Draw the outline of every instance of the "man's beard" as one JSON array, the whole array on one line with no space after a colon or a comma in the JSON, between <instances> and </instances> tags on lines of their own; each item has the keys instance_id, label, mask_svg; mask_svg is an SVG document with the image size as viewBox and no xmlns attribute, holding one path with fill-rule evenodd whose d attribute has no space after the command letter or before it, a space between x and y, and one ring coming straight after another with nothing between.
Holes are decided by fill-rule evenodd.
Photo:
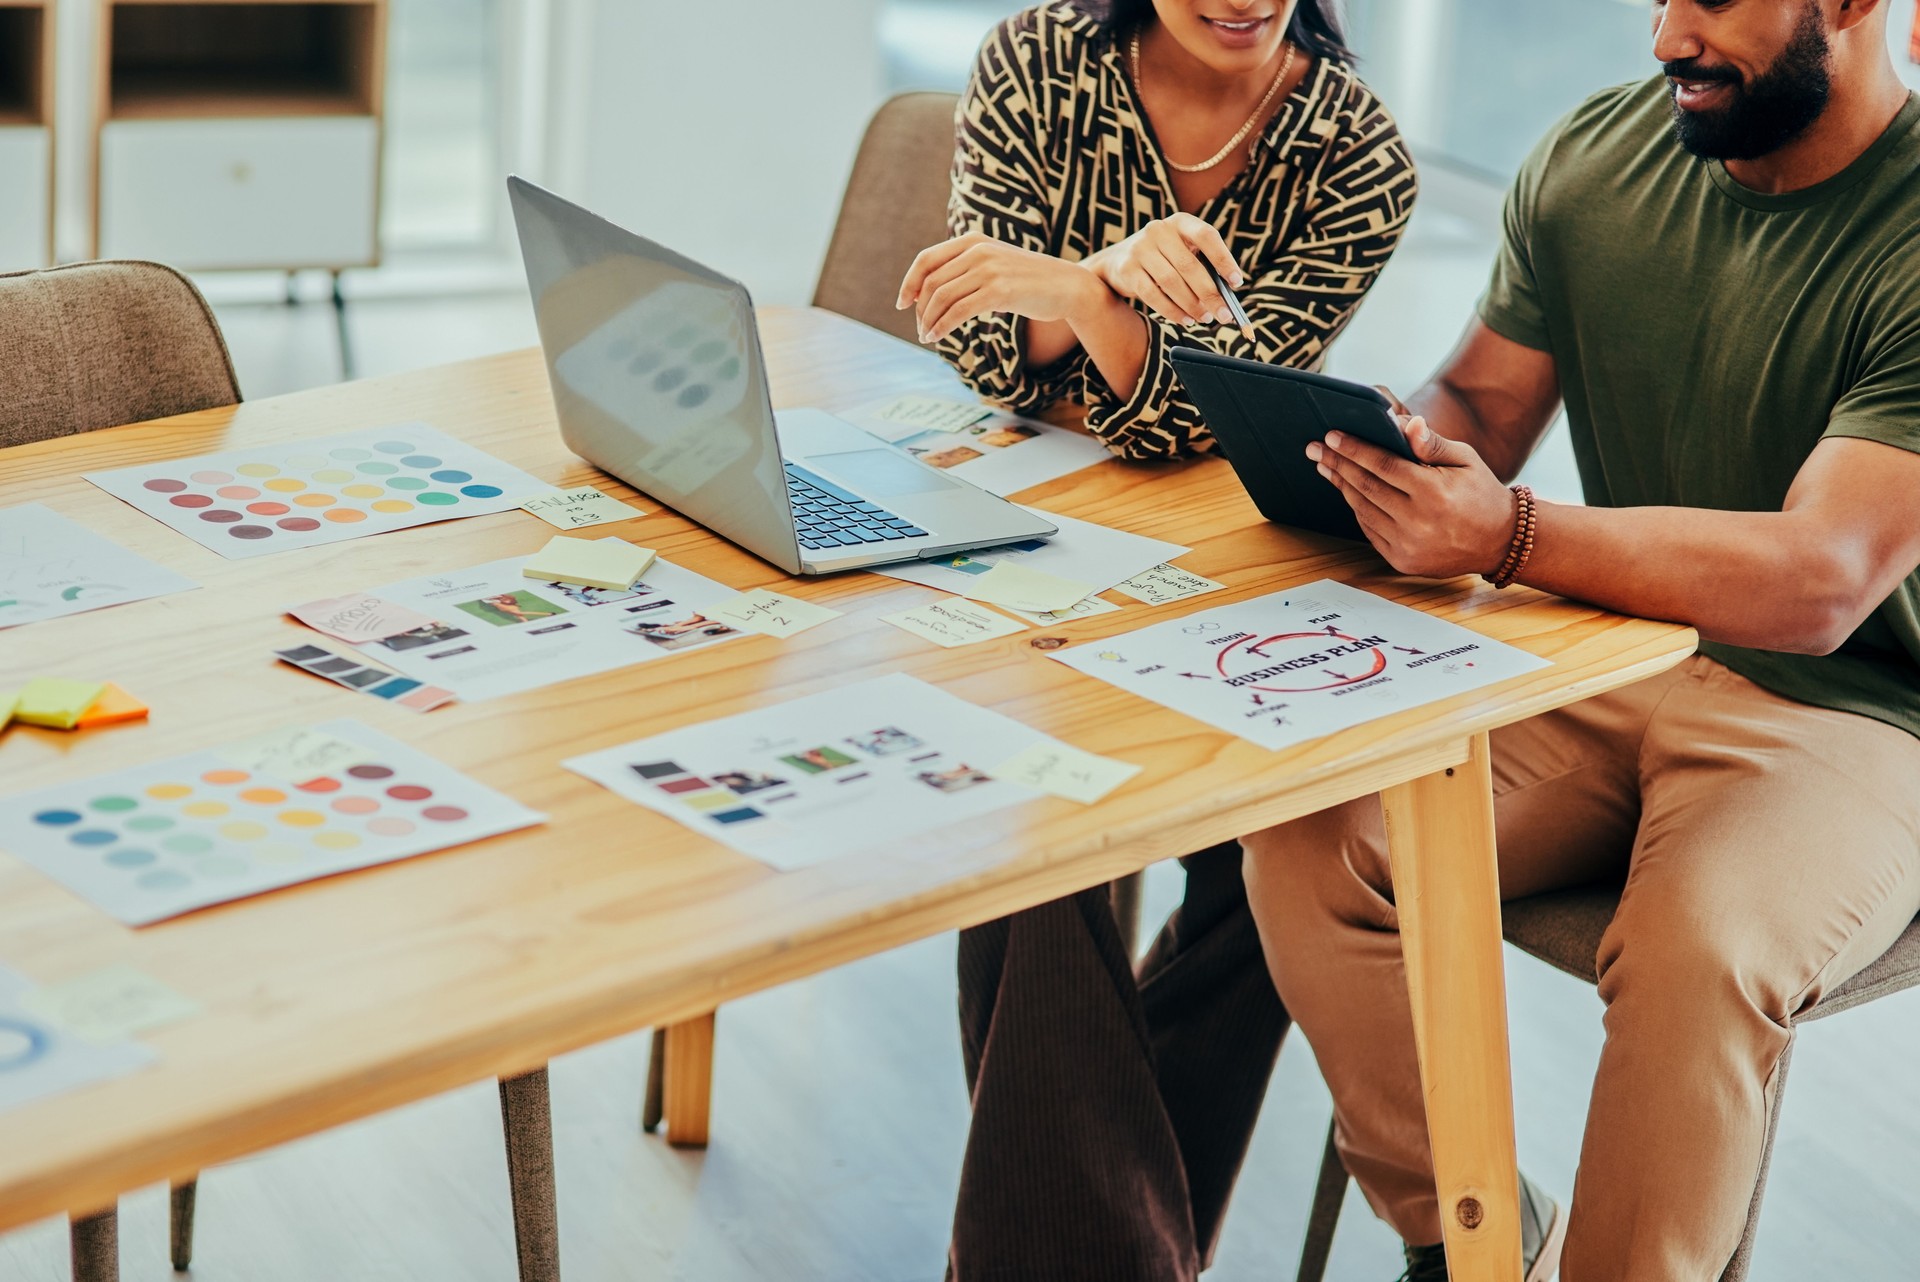
<instances>
[{"instance_id":1,"label":"man's beard","mask_svg":"<svg viewBox=\"0 0 1920 1282\"><path fill-rule=\"evenodd\" d=\"M1830 50L1817 4L1809 3L1789 45L1765 72L1744 85L1738 72L1729 67L1704 67L1689 59L1663 65L1670 80L1715 82L1732 85L1733 103L1717 110L1689 111L1672 104L1673 124L1677 140L1687 150L1700 158L1722 160L1751 160L1771 154L1801 135L1825 110L1831 90Z\"/></svg>"}]
</instances>

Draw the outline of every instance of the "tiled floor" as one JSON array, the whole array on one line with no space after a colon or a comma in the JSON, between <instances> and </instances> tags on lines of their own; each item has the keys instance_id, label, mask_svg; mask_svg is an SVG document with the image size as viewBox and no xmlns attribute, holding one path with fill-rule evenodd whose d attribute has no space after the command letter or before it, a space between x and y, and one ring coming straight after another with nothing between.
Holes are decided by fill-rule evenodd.
<instances>
[{"instance_id":1,"label":"tiled floor","mask_svg":"<svg viewBox=\"0 0 1920 1282\"><path fill-rule=\"evenodd\" d=\"M636 1128L646 1039L628 1037L558 1061L553 1078L565 1270L581 1282L655 1278L705 1282L896 1282L938 1278L967 1113L952 1012L953 937L945 935L735 1004L721 1013L713 1148L703 1154L678 1153ZM514 1257L495 1094L486 1083L208 1172L202 1184L197 1279L286 1282L510 1280ZM1754 1276L1762 1282L1885 1282L1914 1277L1912 1226L1920 1220L1920 1123L1909 1087L1920 1052L1920 992L1812 1028L1798 1050ZM1484 223L1450 214L1443 199L1424 205L1418 228L1337 350L1333 372L1407 388L1449 349L1482 281L1490 245ZM1563 1196L1571 1189L1587 1093L1601 1038L1599 1002L1590 988L1516 955L1509 966L1520 1154L1529 1174ZM1327 1117L1326 1098L1304 1039L1286 1045L1212 1279L1267 1282L1291 1276ZM535 337L523 296L509 292L436 300L355 302L349 316L361 374L376 374L530 344ZM333 380L338 357L330 308L228 303L218 307L250 398ZM1399 1272L1395 1240L1352 1194L1330 1274L1341 1282L1385 1282ZM166 1279L163 1193L147 1189L124 1200L123 1276L135 1282ZM0 1279L47 1282L66 1276L64 1226L51 1221L0 1238ZM1530 470L1545 493L1572 496L1570 456L1556 436ZM1164 865L1149 876L1149 917L1157 921L1178 891L1178 871Z\"/></svg>"}]
</instances>

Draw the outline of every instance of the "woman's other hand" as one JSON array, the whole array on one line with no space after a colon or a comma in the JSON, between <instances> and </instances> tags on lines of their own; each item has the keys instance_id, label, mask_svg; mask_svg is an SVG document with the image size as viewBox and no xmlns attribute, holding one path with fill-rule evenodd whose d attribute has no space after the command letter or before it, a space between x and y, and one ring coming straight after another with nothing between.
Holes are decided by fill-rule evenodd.
<instances>
[{"instance_id":1,"label":"woman's other hand","mask_svg":"<svg viewBox=\"0 0 1920 1282\"><path fill-rule=\"evenodd\" d=\"M921 341L937 342L963 322L988 313L1011 313L1034 321L1074 323L1110 300L1110 291L1090 272L1056 257L1016 247L976 232L930 246L917 256L902 283L896 307L915 306Z\"/></svg>"},{"instance_id":2,"label":"woman's other hand","mask_svg":"<svg viewBox=\"0 0 1920 1282\"><path fill-rule=\"evenodd\" d=\"M1183 213L1155 220L1124 240L1092 255L1082 263L1119 296L1142 303L1164 319L1174 324L1234 323L1234 319L1201 260L1209 260L1229 288L1239 289L1246 279L1216 229L1195 215Z\"/></svg>"}]
</instances>

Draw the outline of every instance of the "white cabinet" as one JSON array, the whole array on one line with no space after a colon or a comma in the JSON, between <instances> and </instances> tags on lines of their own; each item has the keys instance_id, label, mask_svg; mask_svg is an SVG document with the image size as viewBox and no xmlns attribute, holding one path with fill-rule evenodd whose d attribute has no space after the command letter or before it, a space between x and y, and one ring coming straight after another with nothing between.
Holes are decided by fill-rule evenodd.
<instances>
[{"instance_id":1,"label":"white cabinet","mask_svg":"<svg viewBox=\"0 0 1920 1282\"><path fill-rule=\"evenodd\" d=\"M156 259L184 269L328 267L364 266L377 262L378 121L370 116L279 118L108 120L100 128L99 257Z\"/></svg>"},{"instance_id":2,"label":"white cabinet","mask_svg":"<svg viewBox=\"0 0 1920 1282\"><path fill-rule=\"evenodd\" d=\"M50 226L50 130L41 125L0 125L0 273L46 266L48 262Z\"/></svg>"}]
</instances>

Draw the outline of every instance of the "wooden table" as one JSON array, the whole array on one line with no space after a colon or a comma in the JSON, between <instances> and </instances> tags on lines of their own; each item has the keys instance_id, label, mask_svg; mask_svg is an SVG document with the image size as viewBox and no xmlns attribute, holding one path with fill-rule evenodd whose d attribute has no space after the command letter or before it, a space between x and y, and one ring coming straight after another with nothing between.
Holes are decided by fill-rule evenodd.
<instances>
[{"instance_id":1,"label":"wooden table","mask_svg":"<svg viewBox=\"0 0 1920 1282\"><path fill-rule=\"evenodd\" d=\"M787 642L757 637L514 697L411 715L276 664L270 652L305 635L279 608L287 603L536 550L553 531L519 512L455 521L289 554L228 562L90 486L81 471L423 419L555 484L591 483L631 496L561 446L538 352L527 351L0 452L0 505L40 500L204 584L201 590L0 632L0 686L36 673L114 679L153 704L151 722L72 734L16 726L0 743L0 778L9 792L114 770L303 720L356 716L552 816L543 827L246 900L138 930L122 927L15 858L0 853L0 961L49 983L119 962L135 965L203 1004L204 1014L145 1035L161 1058L152 1068L7 1113L0 1151L0 1227L109 1207L120 1193L488 1077L528 1072L554 1056L650 1025L689 1020L756 990L1081 890L1222 840L1384 789L1453 1276L1518 1282L1517 1196L1487 750L1489 730L1657 673L1693 651L1694 633L1516 590L1398 579L1364 550L1266 524L1223 464L1102 465L1023 494L1038 506L1193 546L1180 563L1227 585L1227 591L1151 610L1138 605L1046 631L1080 642L1329 575L1352 582L1553 660L1545 670L1279 752L1267 751L1072 671L1029 647L1039 630L948 652L875 620L933 598L931 590L868 574L795 581L645 498L647 516L607 528L734 587L772 584L848 615ZM1042 799L895 851L853 856L780 875L560 768L563 757L899 670L1084 748L1145 765L1134 781L1093 807ZM898 390L958 391L954 377L932 356L824 312L771 308L762 316L778 404L846 408Z\"/></svg>"}]
</instances>

